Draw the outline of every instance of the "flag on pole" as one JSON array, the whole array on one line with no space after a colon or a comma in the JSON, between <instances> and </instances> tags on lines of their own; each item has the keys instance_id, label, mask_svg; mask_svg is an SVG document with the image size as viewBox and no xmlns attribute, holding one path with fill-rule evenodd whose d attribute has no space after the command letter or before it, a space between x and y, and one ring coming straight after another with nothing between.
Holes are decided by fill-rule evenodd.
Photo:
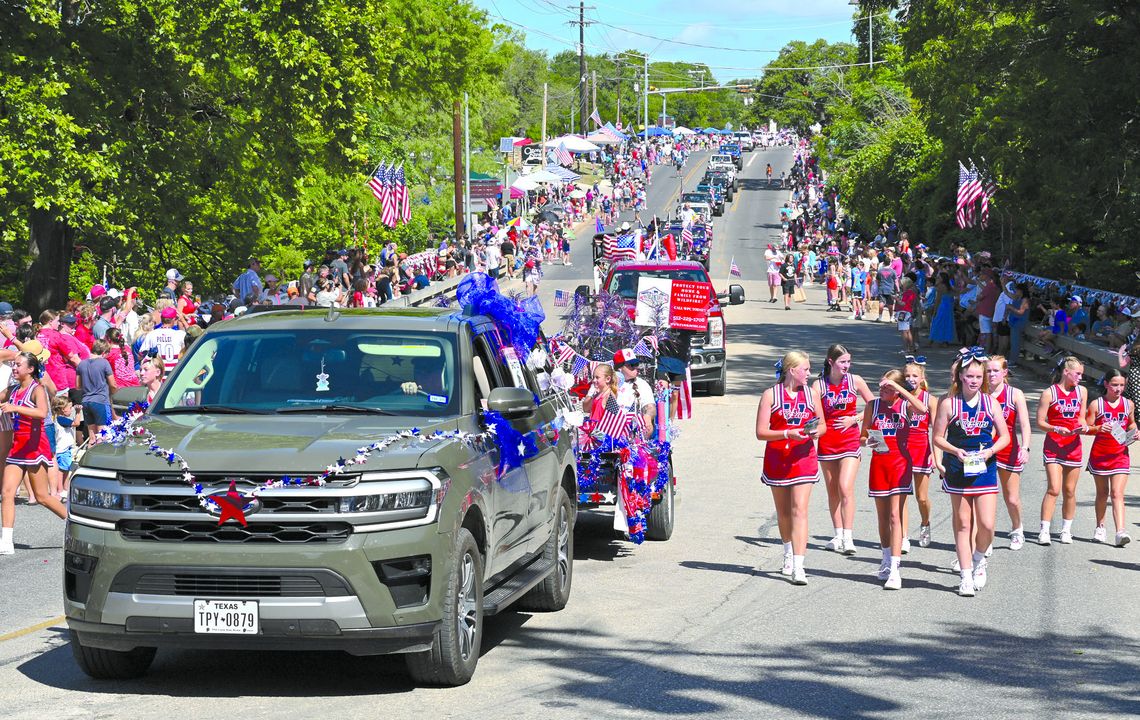
<instances>
[{"instance_id":1,"label":"flag on pole","mask_svg":"<svg viewBox=\"0 0 1140 720\"><path fill-rule=\"evenodd\" d=\"M984 229L988 226L989 210L989 203L996 190L996 184L991 180L987 180L983 189L981 200L981 225Z\"/></svg>"},{"instance_id":2,"label":"flag on pole","mask_svg":"<svg viewBox=\"0 0 1140 720\"><path fill-rule=\"evenodd\" d=\"M958 227L964 229L967 225L968 220L967 207L971 190L971 177L970 172L963 163L959 162L959 182L956 200L956 209L955 216Z\"/></svg>"},{"instance_id":3,"label":"flag on pole","mask_svg":"<svg viewBox=\"0 0 1140 720\"><path fill-rule=\"evenodd\" d=\"M730 263L730 275L737 277L742 277L742 274L738 266L735 262L735 260L733 256Z\"/></svg>"},{"instance_id":4,"label":"flag on pole","mask_svg":"<svg viewBox=\"0 0 1140 720\"><path fill-rule=\"evenodd\" d=\"M969 227L973 227L977 223L976 206L978 201L983 197L984 193L979 171L971 160L970 179L968 186L967 211Z\"/></svg>"},{"instance_id":5,"label":"flag on pole","mask_svg":"<svg viewBox=\"0 0 1140 720\"><path fill-rule=\"evenodd\" d=\"M692 419L692 402L691 373L688 367L686 367L685 379L682 383L680 390L677 406L677 420Z\"/></svg>"},{"instance_id":6,"label":"flag on pole","mask_svg":"<svg viewBox=\"0 0 1140 720\"><path fill-rule=\"evenodd\" d=\"M624 438L627 434L628 423L629 419L626 412L622 409L613 394L608 394L601 410L594 419L592 431L603 433L615 439Z\"/></svg>"},{"instance_id":7,"label":"flag on pole","mask_svg":"<svg viewBox=\"0 0 1140 720\"><path fill-rule=\"evenodd\" d=\"M409 194L406 182L406 176L402 163L396 170L394 181L396 194L396 204L398 212L398 220L405 224L409 222L411 216L410 209Z\"/></svg>"},{"instance_id":8,"label":"flag on pole","mask_svg":"<svg viewBox=\"0 0 1140 720\"><path fill-rule=\"evenodd\" d=\"M383 181L385 173L385 165L382 161L369 180L368 185L377 201L383 206L385 202L386 189Z\"/></svg>"},{"instance_id":9,"label":"flag on pole","mask_svg":"<svg viewBox=\"0 0 1140 720\"><path fill-rule=\"evenodd\" d=\"M396 227L398 219L397 199L394 179L395 173L395 169L393 165L383 170L382 182L385 189L384 198L382 204L382 222L389 227Z\"/></svg>"},{"instance_id":10,"label":"flag on pole","mask_svg":"<svg viewBox=\"0 0 1140 720\"><path fill-rule=\"evenodd\" d=\"M567 307L569 303L569 297L571 293L568 291L556 289L554 299L554 307Z\"/></svg>"},{"instance_id":11,"label":"flag on pole","mask_svg":"<svg viewBox=\"0 0 1140 720\"><path fill-rule=\"evenodd\" d=\"M573 163L573 159L570 153L567 149L564 142L562 142L555 148L554 153L556 162L561 165L569 165Z\"/></svg>"},{"instance_id":12,"label":"flag on pole","mask_svg":"<svg viewBox=\"0 0 1140 720\"><path fill-rule=\"evenodd\" d=\"M693 238L691 227L686 223L682 228L680 237L682 246L684 248L690 248L692 244Z\"/></svg>"},{"instance_id":13,"label":"flag on pole","mask_svg":"<svg viewBox=\"0 0 1140 720\"><path fill-rule=\"evenodd\" d=\"M596 125L601 126L603 125L600 115L596 107L590 116L590 118Z\"/></svg>"},{"instance_id":14,"label":"flag on pole","mask_svg":"<svg viewBox=\"0 0 1140 720\"><path fill-rule=\"evenodd\" d=\"M636 260L638 249L638 245L636 236L631 234L619 237L606 236L603 245L604 256L613 261L628 260Z\"/></svg>"},{"instance_id":15,"label":"flag on pole","mask_svg":"<svg viewBox=\"0 0 1140 720\"><path fill-rule=\"evenodd\" d=\"M588 369L588 361L580 355L575 355L571 368L572 374L576 376L582 375Z\"/></svg>"}]
</instances>

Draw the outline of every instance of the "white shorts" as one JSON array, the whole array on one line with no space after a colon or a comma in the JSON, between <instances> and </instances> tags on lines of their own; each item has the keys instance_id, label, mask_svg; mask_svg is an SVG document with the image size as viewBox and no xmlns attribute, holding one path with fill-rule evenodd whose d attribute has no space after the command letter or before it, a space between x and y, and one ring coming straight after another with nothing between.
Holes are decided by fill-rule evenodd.
<instances>
[{"instance_id":1,"label":"white shorts","mask_svg":"<svg viewBox=\"0 0 1140 720\"><path fill-rule=\"evenodd\" d=\"M992 317L979 315L978 317L979 321L979 330L981 334L991 334L993 331L993 322Z\"/></svg>"}]
</instances>

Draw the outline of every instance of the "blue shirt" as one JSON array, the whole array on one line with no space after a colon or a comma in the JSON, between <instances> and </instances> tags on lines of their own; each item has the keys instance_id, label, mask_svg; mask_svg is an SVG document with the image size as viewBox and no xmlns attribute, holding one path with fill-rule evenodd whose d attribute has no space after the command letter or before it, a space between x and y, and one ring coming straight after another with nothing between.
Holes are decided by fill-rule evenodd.
<instances>
[{"instance_id":1,"label":"blue shirt","mask_svg":"<svg viewBox=\"0 0 1140 720\"><path fill-rule=\"evenodd\" d=\"M256 293L259 297L262 287L258 274L251 268L240 275L234 282L232 288L239 301L244 303L247 296L252 293Z\"/></svg>"}]
</instances>

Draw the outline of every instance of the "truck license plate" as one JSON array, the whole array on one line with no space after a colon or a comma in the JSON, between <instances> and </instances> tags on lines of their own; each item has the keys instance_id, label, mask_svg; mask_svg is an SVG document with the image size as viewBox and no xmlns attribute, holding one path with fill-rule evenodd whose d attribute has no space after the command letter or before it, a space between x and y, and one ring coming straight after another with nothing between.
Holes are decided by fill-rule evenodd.
<instances>
[{"instance_id":1,"label":"truck license plate","mask_svg":"<svg viewBox=\"0 0 1140 720\"><path fill-rule=\"evenodd\" d=\"M207 600L195 599L194 604L194 632L212 634L257 634L259 630L259 614L257 601L247 600Z\"/></svg>"}]
</instances>

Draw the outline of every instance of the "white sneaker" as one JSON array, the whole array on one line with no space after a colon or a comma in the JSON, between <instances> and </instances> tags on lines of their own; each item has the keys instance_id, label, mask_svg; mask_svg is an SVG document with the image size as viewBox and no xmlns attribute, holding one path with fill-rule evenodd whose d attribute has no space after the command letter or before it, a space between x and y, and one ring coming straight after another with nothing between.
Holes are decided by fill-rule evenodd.
<instances>
[{"instance_id":1,"label":"white sneaker","mask_svg":"<svg viewBox=\"0 0 1140 720\"><path fill-rule=\"evenodd\" d=\"M889 575L884 584L884 589L889 590L896 590L901 589L901 575L897 570L889 573Z\"/></svg>"},{"instance_id":2,"label":"white sneaker","mask_svg":"<svg viewBox=\"0 0 1140 720\"><path fill-rule=\"evenodd\" d=\"M1106 542L1107 537L1106 528L1102 525L1098 525L1094 530L1092 537L1092 541L1098 543L1102 543Z\"/></svg>"},{"instance_id":3,"label":"white sneaker","mask_svg":"<svg viewBox=\"0 0 1140 720\"><path fill-rule=\"evenodd\" d=\"M1011 550L1021 550L1024 544L1024 534L1020 531L1013 531L1010 535L1010 544L1009 546Z\"/></svg>"},{"instance_id":4,"label":"white sneaker","mask_svg":"<svg viewBox=\"0 0 1140 720\"><path fill-rule=\"evenodd\" d=\"M887 580L891 574L891 567L889 561L884 561L880 566L877 572L878 579L883 580Z\"/></svg>"},{"instance_id":5,"label":"white sneaker","mask_svg":"<svg viewBox=\"0 0 1140 720\"><path fill-rule=\"evenodd\" d=\"M14 554L14 542L10 542L6 543L0 543L0 555L10 555Z\"/></svg>"},{"instance_id":6,"label":"white sneaker","mask_svg":"<svg viewBox=\"0 0 1140 720\"><path fill-rule=\"evenodd\" d=\"M993 546L991 541L991 544L984 554L984 557L987 558L991 557L993 552Z\"/></svg>"},{"instance_id":7,"label":"white sneaker","mask_svg":"<svg viewBox=\"0 0 1140 720\"><path fill-rule=\"evenodd\" d=\"M1038 535L1038 543L1042 545L1051 545L1051 539L1049 531L1041 531Z\"/></svg>"},{"instance_id":8,"label":"white sneaker","mask_svg":"<svg viewBox=\"0 0 1140 720\"><path fill-rule=\"evenodd\" d=\"M797 585L806 585L807 581L806 574L803 568L793 570L792 579L792 584Z\"/></svg>"},{"instance_id":9,"label":"white sneaker","mask_svg":"<svg viewBox=\"0 0 1140 720\"><path fill-rule=\"evenodd\" d=\"M1116 532L1115 539L1115 543L1117 547L1122 547L1126 546L1130 541L1131 543L1131 538L1127 531L1123 531Z\"/></svg>"},{"instance_id":10,"label":"white sneaker","mask_svg":"<svg viewBox=\"0 0 1140 720\"><path fill-rule=\"evenodd\" d=\"M951 569L956 573L960 572L961 568L959 560L955 557L952 562Z\"/></svg>"},{"instance_id":11,"label":"white sneaker","mask_svg":"<svg viewBox=\"0 0 1140 720\"><path fill-rule=\"evenodd\" d=\"M842 554L849 556L857 554L857 549L853 540L853 539L849 541L844 537L843 545L841 550Z\"/></svg>"},{"instance_id":12,"label":"white sneaker","mask_svg":"<svg viewBox=\"0 0 1140 720\"><path fill-rule=\"evenodd\" d=\"M931 542L931 530L929 525L920 525L919 542L920 547L925 548L929 546Z\"/></svg>"},{"instance_id":13,"label":"white sneaker","mask_svg":"<svg viewBox=\"0 0 1140 720\"><path fill-rule=\"evenodd\" d=\"M976 594L976 589L972 579L966 578L961 580L958 590L958 594L963 597L974 597Z\"/></svg>"},{"instance_id":14,"label":"white sneaker","mask_svg":"<svg viewBox=\"0 0 1140 720\"><path fill-rule=\"evenodd\" d=\"M1059 536L1059 542L1063 544L1072 544L1073 541L1071 531L1062 530Z\"/></svg>"},{"instance_id":15,"label":"white sneaker","mask_svg":"<svg viewBox=\"0 0 1140 720\"><path fill-rule=\"evenodd\" d=\"M901 554L908 554L911 549L911 542L909 538L903 538L901 546Z\"/></svg>"},{"instance_id":16,"label":"white sneaker","mask_svg":"<svg viewBox=\"0 0 1140 720\"><path fill-rule=\"evenodd\" d=\"M783 559L783 565L781 571L781 575L790 576L793 574L793 555L785 555Z\"/></svg>"},{"instance_id":17,"label":"white sneaker","mask_svg":"<svg viewBox=\"0 0 1140 720\"><path fill-rule=\"evenodd\" d=\"M842 536L836 536L827 542L826 549L830 551L841 552L843 545L843 540Z\"/></svg>"},{"instance_id":18,"label":"white sneaker","mask_svg":"<svg viewBox=\"0 0 1140 720\"><path fill-rule=\"evenodd\" d=\"M987 580L987 566L988 564L984 559L974 567L972 576L974 587L978 590L982 589L985 587Z\"/></svg>"}]
</instances>

